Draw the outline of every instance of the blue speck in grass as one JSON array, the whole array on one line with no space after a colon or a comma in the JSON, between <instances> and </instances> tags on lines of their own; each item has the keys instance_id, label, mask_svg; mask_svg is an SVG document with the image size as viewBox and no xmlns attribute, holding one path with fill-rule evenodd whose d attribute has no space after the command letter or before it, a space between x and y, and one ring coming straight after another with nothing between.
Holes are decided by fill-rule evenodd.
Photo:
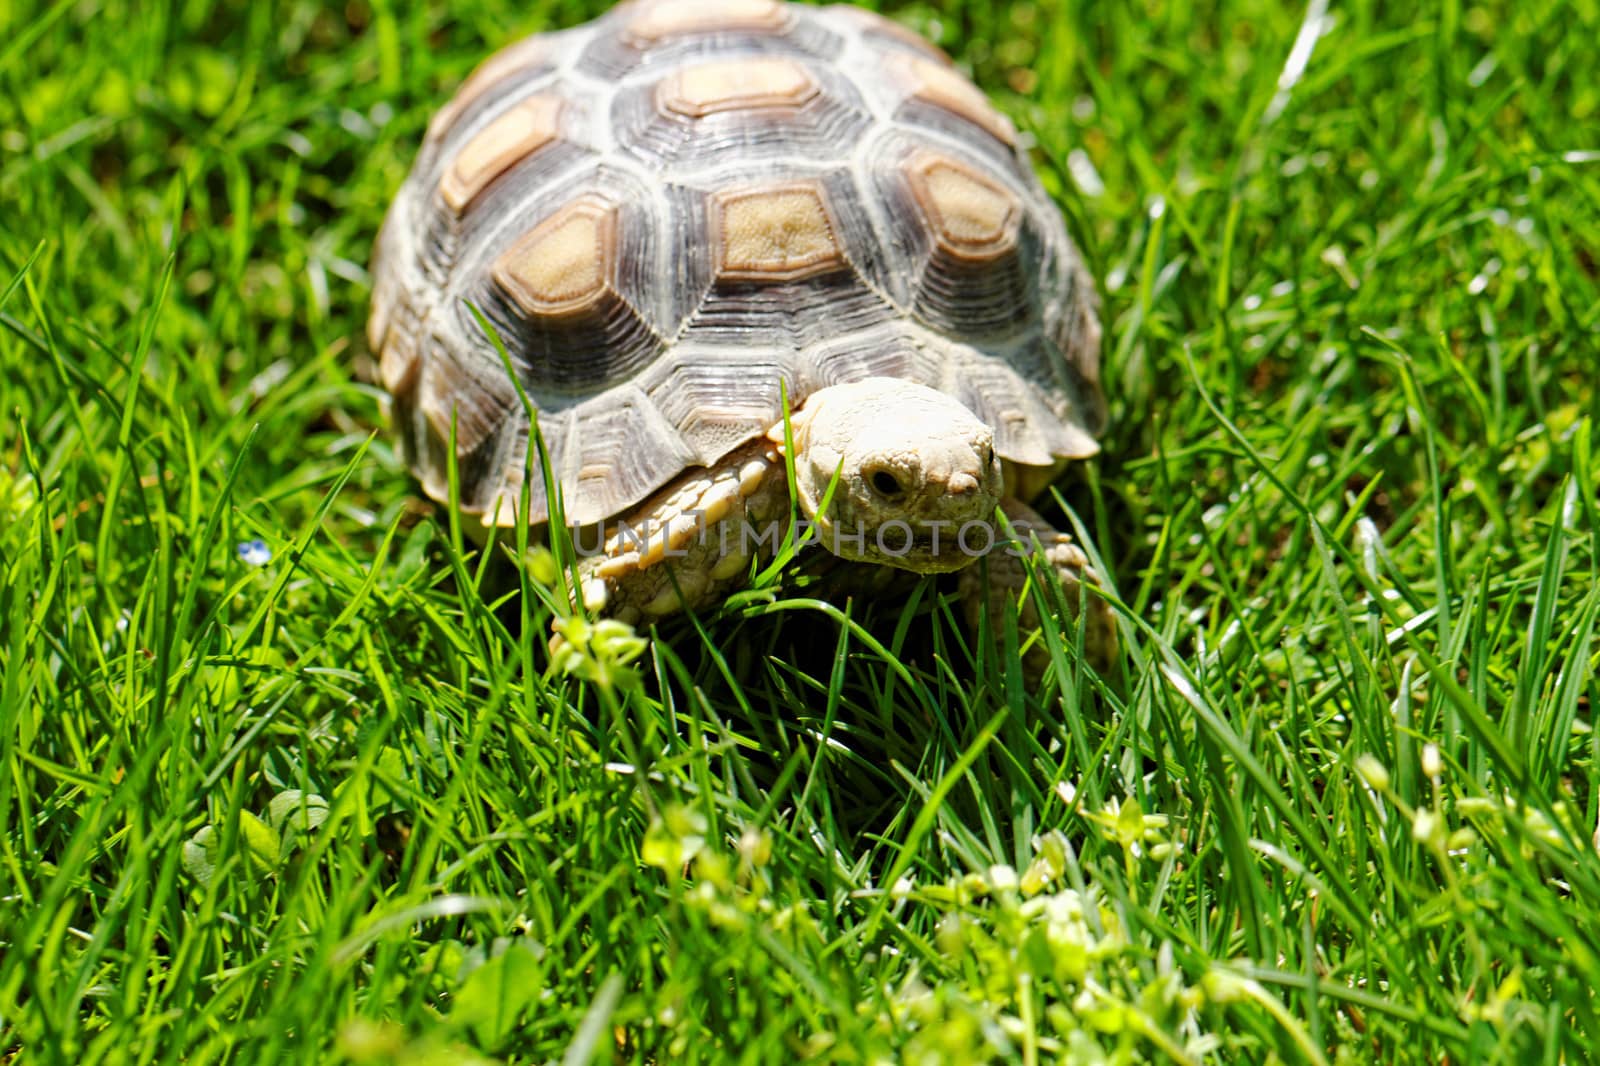
<instances>
[{"instance_id":1,"label":"blue speck in grass","mask_svg":"<svg viewBox=\"0 0 1600 1066\"><path fill-rule=\"evenodd\" d=\"M272 556L271 549L261 540L257 539L239 543L237 549L238 555L242 561L251 566L263 566L271 560Z\"/></svg>"}]
</instances>

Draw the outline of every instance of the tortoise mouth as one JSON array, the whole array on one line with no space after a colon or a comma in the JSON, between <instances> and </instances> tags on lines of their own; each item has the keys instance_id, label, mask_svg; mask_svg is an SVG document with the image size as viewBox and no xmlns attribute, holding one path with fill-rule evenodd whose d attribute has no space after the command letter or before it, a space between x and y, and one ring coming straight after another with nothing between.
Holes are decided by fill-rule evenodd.
<instances>
[{"instance_id":1,"label":"tortoise mouth","mask_svg":"<svg viewBox=\"0 0 1600 1066\"><path fill-rule=\"evenodd\" d=\"M992 547L998 532L990 521L975 519L959 524L950 520L914 521L892 518L873 527L857 522L831 520L819 514L812 522L816 542L827 551L848 561L872 563L920 573L949 573L968 566Z\"/></svg>"}]
</instances>

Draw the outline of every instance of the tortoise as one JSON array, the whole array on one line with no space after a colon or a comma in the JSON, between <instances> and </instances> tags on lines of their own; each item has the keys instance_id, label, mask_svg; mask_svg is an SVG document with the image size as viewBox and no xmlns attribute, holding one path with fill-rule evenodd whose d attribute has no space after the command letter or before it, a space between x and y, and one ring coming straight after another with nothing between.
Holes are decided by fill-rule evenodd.
<instances>
[{"instance_id":1,"label":"tortoise","mask_svg":"<svg viewBox=\"0 0 1600 1066\"><path fill-rule=\"evenodd\" d=\"M972 623L1026 585L1018 540L1041 550L1074 605L1081 581L1098 582L1082 549L1028 506L1070 462L1095 455L1105 418L1096 291L1012 124L938 49L891 20L850 6L809 7L769 0L632 0L577 28L535 35L500 50L475 70L435 118L376 240L369 336L405 455L426 493L494 526L547 525L556 513L575 531L582 598L589 608L634 624L709 604L740 584L776 549L795 502L823 549L846 560L919 573L962 572L959 590ZM1103 663L1115 644L1110 608L1090 594L1085 647ZM548 463L529 441L536 423Z\"/></svg>"}]
</instances>

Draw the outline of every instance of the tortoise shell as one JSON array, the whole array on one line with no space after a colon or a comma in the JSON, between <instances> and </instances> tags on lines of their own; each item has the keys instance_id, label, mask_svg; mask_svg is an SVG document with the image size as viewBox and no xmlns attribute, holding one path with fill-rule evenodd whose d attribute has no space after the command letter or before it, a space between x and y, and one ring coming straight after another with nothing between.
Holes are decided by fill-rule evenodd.
<instances>
[{"instance_id":1,"label":"tortoise shell","mask_svg":"<svg viewBox=\"0 0 1600 1066\"><path fill-rule=\"evenodd\" d=\"M711 464L763 432L818 388L878 375L908 379L952 394L993 427L997 452L1014 463L1041 466L1093 454L1103 418L1095 293L1057 211L1032 172L1018 131L939 51L895 23L850 6L804 7L769 0L634 0L579 28L537 35L508 46L478 68L437 116L377 239L370 335L406 454L429 496L447 498L447 449L455 447L461 508L507 525L527 477L532 481L530 522L548 520L542 474L525 471L533 407L571 525L612 518L692 467Z\"/></svg>"}]
</instances>

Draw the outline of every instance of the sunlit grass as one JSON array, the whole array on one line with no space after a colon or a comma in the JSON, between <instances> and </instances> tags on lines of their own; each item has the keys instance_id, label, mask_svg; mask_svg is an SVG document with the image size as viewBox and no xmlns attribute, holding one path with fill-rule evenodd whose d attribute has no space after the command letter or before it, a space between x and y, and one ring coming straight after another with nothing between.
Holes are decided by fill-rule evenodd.
<instances>
[{"instance_id":1,"label":"sunlit grass","mask_svg":"<svg viewBox=\"0 0 1600 1066\"><path fill-rule=\"evenodd\" d=\"M802 1061L1583 1062L1600 1039L1600 775L1596 768L1596 376L1600 369L1600 10L1585 2L1403 10L1381 4L919 4L893 13L949 50L1035 139L1039 166L1104 285L1111 426L1103 456L1060 487L1114 583L1125 648L1104 677L1079 664L1072 627L1054 635L1051 680L1027 691L1007 633L974 643L948 590L930 582L892 602L789 582L636 645L604 632L551 665L540 569L487 560L428 506L394 454L362 341L370 242L433 109L491 47L595 13L582 3L374 6L90 3L0 6L0 1056L24 1062Z\"/></svg>"}]
</instances>

